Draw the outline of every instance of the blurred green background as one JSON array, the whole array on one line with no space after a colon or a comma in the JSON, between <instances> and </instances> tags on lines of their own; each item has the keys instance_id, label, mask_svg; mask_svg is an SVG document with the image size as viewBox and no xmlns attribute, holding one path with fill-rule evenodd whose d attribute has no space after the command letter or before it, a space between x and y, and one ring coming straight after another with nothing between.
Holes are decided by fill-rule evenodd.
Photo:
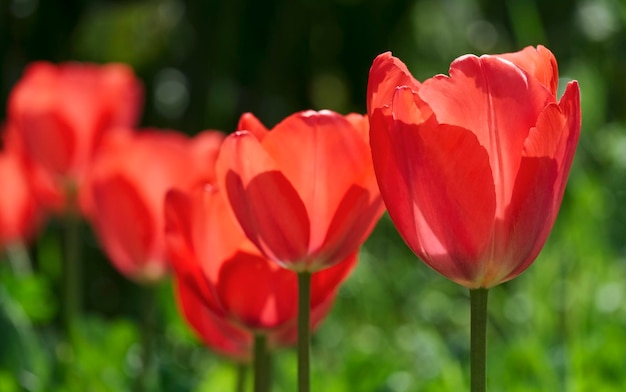
<instances>
[{"instance_id":1,"label":"blurred green background","mask_svg":"<svg viewBox=\"0 0 626 392\"><path fill-rule=\"evenodd\" d=\"M517 51L527 45L545 44L554 52L559 62L562 88L571 79L580 80L584 128L559 218L548 243L534 265L520 277L491 291L488 351L489 391L622 391L626 382L626 259L624 234L626 191L626 4L617 0L489 0L363 0L181 1L1 0L0 9L0 119L4 118L7 96L26 64L33 60L119 62L131 64L146 86L146 103L141 125L175 129L191 134L209 128L232 132L241 112L252 111L269 127L293 112L309 108L364 112L368 68L376 54L389 50L402 59L419 80L447 71L449 63L460 55ZM332 313L313 339L313 390L328 392L465 391L468 384L469 309L468 292L429 270L408 250L385 215L364 247L358 268L343 288ZM19 278L6 263L0 263L0 391L130 391L139 368L141 289L124 279L108 263L86 223L82 235L84 275L84 314L75 351L63 344L60 327L61 224L53 219L27 249L37 270L32 276ZM236 368L199 345L177 314L169 282L158 287L158 343L154 357L154 391L233 391ZM295 354L287 349L275 355L275 391L295 390ZM57 363L71 360L74 370L73 383L63 385Z\"/></svg>"}]
</instances>

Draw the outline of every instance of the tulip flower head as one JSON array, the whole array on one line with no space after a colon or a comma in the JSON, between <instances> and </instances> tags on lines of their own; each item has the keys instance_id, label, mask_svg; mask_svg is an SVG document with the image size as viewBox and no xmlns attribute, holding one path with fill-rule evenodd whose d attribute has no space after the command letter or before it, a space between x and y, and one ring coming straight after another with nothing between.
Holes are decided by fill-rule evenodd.
<instances>
[{"instance_id":1,"label":"tulip flower head","mask_svg":"<svg viewBox=\"0 0 626 392\"><path fill-rule=\"evenodd\" d=\"M29 65L23 76L14 88L9 98L8 115L10 121L15 127L29 159L41 166L63 192L68 188L79 188L86 171L97 153L104 135L113 128L122 129L134 126L138 119L143 98L142 86L129 67L121 64L100 65L77 63L66 63L59 65L43 62L36 62Z\"/></svg>"},{"instance_id":2,"label":"tulip flower head","mask_svg":"<svg viewBox=\"0 0 626 392\"><path fill-rule=\"evenodd\" d=\"M558 77L557 63L552 53L543 46L514 53L481 56L465 55L455 60L450 67L449 76L439 75L420 83L410 73L405 65L389 53L383 53L374 60L369 76L367 99L372 157L382 197L393 221L408 246L430 267L452 280L469 288L488 288L516 277L534 261L551 231L559 209L579 136L581 124L579 89L576 81L569 82L560 101L556 96Z\"/></svg>"},{"instance_id":3,"label":"tulip flower head","mask_svg":"<svg viewBox=\"0 0 626 392\"><path fill-rule=\"evenodd\" d=\"M251 114L244 114L239 123L237 132L226 139L220 153L217 166L218 179L245 234L266 257L295 272L313 272L332 266L357 250L370 233L384 210L377 187L368 146L367 117L354 114L344 116L326 110L321 112L305 111L289 116L270 131Z\"/></svg>"},{"instance_id":4,"label":"tulip flower head","mask_svg":"<svg viewBox=\"0 0 626 392\"><path fill-rule=\"evenodd\" d=\"M163 211L166 192L173 187L187 188L212 178L215 159L223 137L221 133L210 131L203 132L191 139L177 132L146 130L135 134L123 132L114 134L107 141L88 175L86 196L83 202L89 219L92 223L100 241L114 265L126 276L140 282L152 282L161 279L169 269L165 249L165 224Z\"/></svg>"}]
</instances>

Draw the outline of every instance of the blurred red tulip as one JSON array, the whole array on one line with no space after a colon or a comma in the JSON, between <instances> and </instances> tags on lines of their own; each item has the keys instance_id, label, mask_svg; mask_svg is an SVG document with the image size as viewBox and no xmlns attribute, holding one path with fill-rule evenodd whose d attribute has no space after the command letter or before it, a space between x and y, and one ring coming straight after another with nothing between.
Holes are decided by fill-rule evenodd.
<instances>
[{"instance_id":1,"label":"blurred red tulip","mask_svg":"<svg viewBox=\"0 0 626 392\"><path fill-rule=\"evenodd\" d=\"M16 128L27 156L42 167L64 193L67 186L75 187L79 186L85 172L98 150L104 134L112 128L124 129L134 126L139 116L143 98L142 87L130 68L121 64L112 64L101 66L92 64L70 63L55 65L45 62L36 62L29 65L20 81L16 84L9 98L8 114L9 120Z\"/></svg>"},{"instance_id":2,"label":"blurred red tulip","mask_svg":"<svg viewBox=\"0 0 626 392\"><path fill-rule=\"evenodd\" d=\"M105 250L116 267L125 275L137 281L148 282L159 280L169 270L165 250L163 205L166 192L173 187L186 188L198 183L214 179L212 170L223 136L220 132L206 131L191 139L172 131L144 131L136 134L120 132L112 134L102 146L102 150L88 174L86 192L82 195L84 208Z\"/></svg>"},{"instance_id":3,"label":"blurred red tulip","mask_svg":"<svg viewBox=\"0 0 626 392\"><path fill-rule=\"evenodd\" d=\"M9 150L12 155L18 156L21 163L26 169L31 186L31 191L44 214L54 211L62 211L65 204L65 196L60 188L56 185L52 176L43 168L41 164L30 159L27 154L24 147L23 142L14 124L8 123L3 136L3 143L6 150Z\"/></svg>"},{"instance_id":4,"label":"blurred red tulip","mask_svg":"<svg viewBox=\"0 0 626 392\"><path fill-rule=\"evenodd\" d=\"M35 232L42 217L42 209L35 196L35 178L30 166L24 160L17 147L10 139L10 131L6 130L3 136L3 145L0 154L0 177L3 183L3 189L0 193L0 250L14 243L20 243L30 238Z\"/></svg>"},{"instance_id":5,"label":"blurred red tulip","mask_svg":"<svg viewBox=\"0 0 626 392\"><path fill-rule=\"evenodd\" d=\"M168 251L179 285L179 291L190 291L194 294L183 294L180 301L185 302L185 298L196 297L181 305L192 327L199 323L186 309L200 305L191 305L191 301L202 304L195 312L208 312L250 333L267 333L271 344L275 346L296 343L297 295L297 275L264 258L255 246L248 240L235 219L224 195L215 186L205 185L186 193L176 190L170 191L166 198L166 235ZM356 253L354 252L344 260L329 268L312 275L311 297L312 325L316 326L329 311L339 286L356 264ZM244 342L249 346L251 337Z\"/></svg>"},{"instance_id":6,"label":"blurred red tulip","mask_svg":"<svg viewBox=\"0 0 626 392\"><path fill-rule=\"evenodd\" d=\"M218 178L225 190L236 217L247 236L266 257L292 270L314 272L335 264L357 250L367 237L384 210L375 179L368 143L368 125L366 117L354 114L345 116L329 111L303 111L290 116L281 122L270 132L251 114L243 114L237 132L226 139L218 157Z\"/></svg>"},{"instance_id":7,"label":"blurred red tulip","mask_svg":"<svg viewBox=\"0 0 626 392\"><path fill-rule=\"evenodd\" d=\"M450 279L469 288L488 288L516 277L534 261L546 241L558 213L580 132L581 120L578 83L574 81L569 83L561 100L557 101L556 92L558 73L556 61L549 50L541 46L503 55L463 56L451 63L450 76L438 75L421 84L413 78L403 63L389 53L378 55L370 70L367 96L372 154L380 190L391 218L409 247L431 267Z\"/></svg>"}]
</instances>

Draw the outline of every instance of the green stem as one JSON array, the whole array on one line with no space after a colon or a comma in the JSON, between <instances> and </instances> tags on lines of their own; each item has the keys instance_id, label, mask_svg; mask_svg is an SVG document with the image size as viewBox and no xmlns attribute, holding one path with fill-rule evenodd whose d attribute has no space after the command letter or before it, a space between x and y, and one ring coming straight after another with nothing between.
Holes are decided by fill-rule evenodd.
<instances>
[{"instance_id":1,"label":"green stem","mask_svg":"<svg viewBox=\"0 0 626 392\"><path fill-rule=\"evenodd\" d=\"M81 271L82 271L80 259L81 255L80 242L80 217L74 207L74 205L70 205L64 219L64 253L63 272L64 294L64 324L70 343L73 339L72 336L76 321L79 319L82 306L81 285Z\"/></svg>"},{"instance_id":2,"label":"green stem","mask_svg":"<svg viewBox=\"0 0 626 392\"><path fill-rule=\"evenodd\" d=\"M77 345L77 324L79 320L82 306L82 294L81 280L82 276L81 253L81 247L80 243L81 237L80 228L81 220L78 209L75 191L70 187L67 192L67 209L63 218L63 240L62 287L63 300L62 315L62 322L68 351L59 362L64 375L66 385L70 385L75 383L76 368L73 364L75 352Z\"/></svg>"},{"instance_id":3,"label":"green stem","mask_svg":"<svg viewBox=\"0 0 626 392\"><path fill-rule=\"evenodd\" d=\"M488 289L480 288L470 290L471 316L471 332L470 375L471 387L471 392L486 392L486 338L487 316Z\"/></svg>"},{"instance_id":4,"label":"green stem","mask_svg":"<svg viewBox=\"0 0 626 392\"><path fill-rule=\"evenodd\" d=\"M255 335L254 340L254 392L267 392L270 390L271 380L271 359L267 344L266 334L260 333Z\"/></svg>"},{"instance_id":5,"label":"green stem","mask_svg":"<svg viewBox=\"0 0 626 392\"><path fill-rule=\"evenodd\" d=\"M236 366L236 373L235 392L245 392L246 381L247 375L248 366L244 363L237 363Z\"/></svg>"},{"instance_id":6,"label":"green stem","mask_svg":"<svg viewBox=\"0 0 626 392\"><path fill-rule=\"evenodd\" d=\"M142 336L141 367L137 379L136 391L154 391L157 383L152 382L153 366L152 360L154 353L154 347L155 341L154 336L156 319L157 297L157 286L149 285L141 287L143 293L141 307L141 330Z\"/></svg>"},{"instance_id":7,"label":"green stem","mask_svg":"<svg viewBox=\"0 0 626 392\"><path fill-rule=\"evenodd\" d=\"M300 272L298 275L298 392L310 392L310 298L311 272Z\"/></svg>"}]
</instances>

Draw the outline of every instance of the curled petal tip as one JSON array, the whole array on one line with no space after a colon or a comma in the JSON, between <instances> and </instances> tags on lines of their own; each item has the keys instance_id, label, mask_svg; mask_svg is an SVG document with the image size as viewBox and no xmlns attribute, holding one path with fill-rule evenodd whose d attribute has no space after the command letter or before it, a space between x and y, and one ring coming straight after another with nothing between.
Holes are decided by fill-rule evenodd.
<instances>
[{"instance_id":1,"label":"curled petal tip","mask_svg":"<svg viewBox=\"0 0 626 392\"><path fill-rule=\"evenodd\" d=\"M251 133L246 130L240 130L235 132L231 135L234 137L242 137L250 135L250 134Z\"/></svg>"}]
</instances>

